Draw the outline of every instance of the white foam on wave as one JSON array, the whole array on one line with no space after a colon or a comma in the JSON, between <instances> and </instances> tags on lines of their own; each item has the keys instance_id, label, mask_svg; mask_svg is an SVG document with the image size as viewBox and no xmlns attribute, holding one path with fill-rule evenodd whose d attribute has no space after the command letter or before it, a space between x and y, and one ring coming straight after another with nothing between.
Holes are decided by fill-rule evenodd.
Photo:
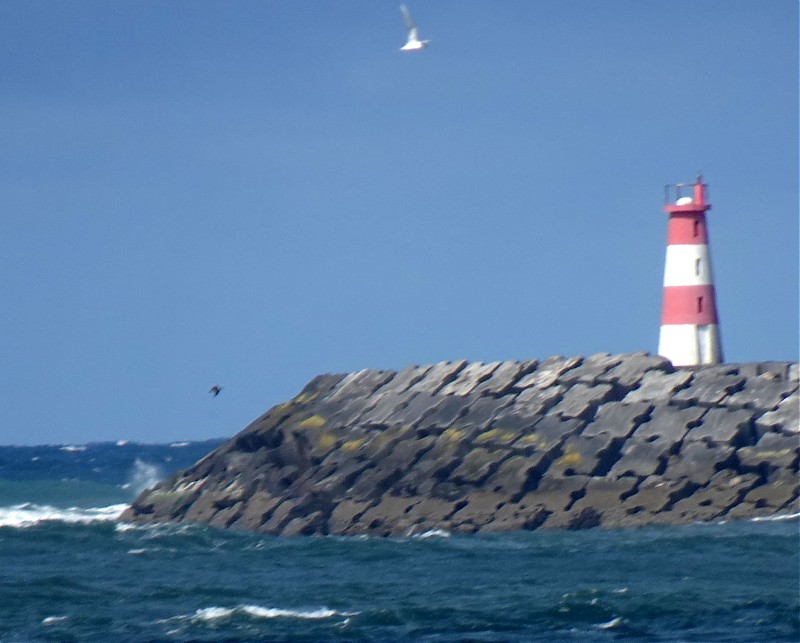
<instances>
[{"instance_id":1,"label":"white foam on wave","mask_svg":"<svg viewBox=\"0 0 800 643\"><path fill-rule=\"evenodd\" d=\"M622 623L622 617L615 617L608 621L594 626L598 629L606 630L608 629L612 629L616 627Z\"/></svg>"},{"instance_id":2,"label":"white foam on wave","mask_svg":"<svg viewBox=\"0 0 800 643\"><path fill-rule=\"evenodd\" d=\"M434 530L429 530L414 536L415 538L424 539L437 537L442 538L448 538L452 535L450 533L444 530L440 529L432 529Z\"/></svg>"},{"instance_id":3,"label":"white foam on wave","mask_svg":"<svg viewBox=\"0 0 800 643\"><path fill-rule=\"evenodd\" d=\"M147 553L150 550L146 548L133 548L135 549L130 549L126 552L131 555L139 555Z\"/></svg>"},{"instance_id":4,"label":"white foam on wave","mask_svg":"<svg viewBox=\"0 0 800 643\"><path fill-rule=\"evenodd\" d=\"M756 517L752 518L753 523L754 522L785 521L790 520L800 519L800 512L796 512L798 513L776 515L760 517Z\"/></svg>"},{"instance_id":5,"label":"white foam on wave","mask_svg":"<svg viewBox=\"0 0 800 643\"><path fill-rule=\"evenodd\" d=\"M299 619L325 619L340 616L350 617L359 614L355 612L339 612L325 607L314 610L295 610L276 608L268 608L256 605L240 605L232 608L213 606L196 610L193 614L174 617L167 620L183 620L211 622L229 618L239 615L262 619L286 618Z\"/></svg>"},{"instance_id":6,"label":"white foam on wave","mask_svg":"<svg viewBox=\"0 0 800 643\"><path fill-rule=\"evenodd\" d=\"M75 524L82 524L114 521L130 505L124 504L119 504L102 507L94 507L84 508L72 507L64 509L30 503L26 503L7 507L0 507L0 527L30 528L45 522L61 522Z\"/></svg>"},{"instance_id":7,"label":"white foam on wave","mask_svg":"<svg viewBox=\"0 0 800 643\"><path fill-rule=\"evenodd\" d=\"M87 450L86 446L66 445L59 448L59 450L69 452L82 452Z\"/></svg>"},{"instance_id":8,"label":"white foam on wave","mask_svg":"<svg viewBox=\"0 0 800 643\"><path fill-rule=\"evenodd\" d=\"M67 619L67 616L48 616L42 620L42 625L49 625L63 621Z\"/></svg>"}]
</instances>

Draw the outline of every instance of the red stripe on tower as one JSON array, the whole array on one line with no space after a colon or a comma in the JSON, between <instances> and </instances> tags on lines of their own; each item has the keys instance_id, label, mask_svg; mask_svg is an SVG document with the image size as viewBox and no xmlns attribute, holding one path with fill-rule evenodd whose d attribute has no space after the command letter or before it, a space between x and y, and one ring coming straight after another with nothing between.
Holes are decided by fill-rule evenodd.
<instances>
[{"instance_id":1,"label":"red stripe on tower","mask_svg":"<svg viewBox=\"0 0 800 643\"><path fill-rule=\"evenodd\" d=\"M678 324L689 324L700 325L717 324L718 322L715 299L714 285L696 285L694 286L678 286L664 287L661 325Z\"/></svg>"},{"instance_id":2,"label":"red stripe on tower","mask_svg":"<svg viewBox=\"0 0 800 643\"><path fill-rule=\"evenodd\" d=\"M663 208L669 215L661 326L658 353L670 359L677 366L720 363L722 359L715 291L711 269L706 213L712 206L706 202L706 185L702 183L702 176L693 184L680 184L667 186L667 205Z\"/></svg>"}]
</instances>

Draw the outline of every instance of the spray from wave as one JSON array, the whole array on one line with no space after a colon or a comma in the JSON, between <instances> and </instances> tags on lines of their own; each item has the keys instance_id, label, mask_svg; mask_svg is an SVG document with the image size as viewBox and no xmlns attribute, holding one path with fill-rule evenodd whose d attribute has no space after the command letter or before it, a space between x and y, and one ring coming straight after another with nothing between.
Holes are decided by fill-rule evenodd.
<instances>
[{"instance_id":1,"label":"spray from wave","mask_svg":"<svg viewBox=\"0 0 800 643\"><path fill-rule=\"evenodd\" d=\"M164 476L163 472L158 465L145 462L138 458L135 459L133 467L126 483L121 488L132 491L136 495L147 489L154 487Z\"/></svg>"}]
</instances>

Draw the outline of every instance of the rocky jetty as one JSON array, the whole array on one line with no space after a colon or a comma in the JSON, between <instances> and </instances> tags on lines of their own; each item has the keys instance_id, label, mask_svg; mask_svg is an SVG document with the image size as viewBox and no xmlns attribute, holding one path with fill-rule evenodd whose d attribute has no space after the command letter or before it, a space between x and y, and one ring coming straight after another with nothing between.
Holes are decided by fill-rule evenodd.
<instances>
[{"instance_id":1,"label":"rocky jetty","mask_svg":"<svg viewBox=\"0 0 800 643\"><path fill-rule=\"evenodd\" d=\"M633 527L656 523L673 524L798 513L800 434L797 362L732 364L677 369L663 357L637 353L488 363L446 362L394 371L371 370L315 377L294 399L274 407L191 468L141 494L120 519L140 523L189 521L282 535L323 534L411 535L434 530L462 533L548 528Z\"/></svg>"}]
</instances>

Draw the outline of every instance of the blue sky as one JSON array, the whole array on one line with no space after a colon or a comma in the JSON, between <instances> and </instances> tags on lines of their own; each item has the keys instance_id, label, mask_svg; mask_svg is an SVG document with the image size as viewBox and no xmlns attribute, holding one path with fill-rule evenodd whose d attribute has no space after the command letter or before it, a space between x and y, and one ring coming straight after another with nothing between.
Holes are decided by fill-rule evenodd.
<instances>
[{"instance_id":1,"label":"blue sky","mask_svg":"<svg viewBox=\"0 0 800 643\"><path fill-rule=\"evenodd\" d=\"M383 0L129 1L3 0L0 11L0 314L0 444L22 444L126 439L151 442L232 435L273 404L293 396L313 375L464 358L483 361L657 349L666 230L663 184L692 180L700 169L710 185L709 229L724 352L728 361L787 360L798 357L798 4L793 0L512 0L407 2L430 47L421 53L400 53L406 33L397 3ZM215 399L206 392L216 382L225 388Z\"/></svg>"}]
</instances>

